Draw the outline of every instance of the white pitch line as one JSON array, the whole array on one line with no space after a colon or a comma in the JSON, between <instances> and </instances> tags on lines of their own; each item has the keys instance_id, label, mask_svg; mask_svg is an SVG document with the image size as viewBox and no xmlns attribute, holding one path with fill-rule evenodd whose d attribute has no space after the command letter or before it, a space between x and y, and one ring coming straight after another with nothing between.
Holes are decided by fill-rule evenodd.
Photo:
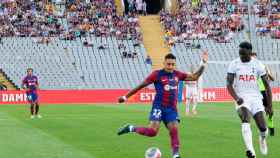
<instances>
[{"instance_id":1,"label":"white pitch line","mask_svg":"<svg viewBox=\"0 0 280 158\"><path fill-rule=\"evenodd\" d=\"M55 120L66 120L73 119L71 120L75 119L73 120L78 119L76 120L81 119L90 119L94 117L81 117L77 118L76 116L76 118L62 117L44 117L42 118L38 119L40 118L34 118L33 120L52 120L52 119ZM13 119L5 118L0 118L0 121L6 121L11 120ZM21 119L17 118L17 119L22 120L31 120L33 119L30 119L28 116L27 118L23 118Z\"/></svg>"},{"instance_id":2,"label":"white pitch line","mask_svg":"<svg viewBox=\"0 0 280 158\"><path fill-rule=\"evenodd\" d=\"M96 114L95 116L91 115L93 116L80 117L74 116L68 117L70 116L63 116L57 117L43 116L43 117L39 119L39 118L30 119L29 115L28 117L17 118L15 119L22 120L70 120L68 119L75 120L84 120L88 119L97 118ZM2 121L6 121L11 120L13 119L7 118L0 118L0 122ZM105 117L103 118L101 119L110 119L112 118ZM117 117L120 118L122 117Z\"/></svg>"},{"instance_id":3,"label":"white pitch line","mask_svg":"<svg viewBox=\"0 0 280 158\"><path fill-rule=\"evenodd\" d=\"M0 122L1 121L9 120L9 118L0 118Z\"/></svg>"}]
</instances>

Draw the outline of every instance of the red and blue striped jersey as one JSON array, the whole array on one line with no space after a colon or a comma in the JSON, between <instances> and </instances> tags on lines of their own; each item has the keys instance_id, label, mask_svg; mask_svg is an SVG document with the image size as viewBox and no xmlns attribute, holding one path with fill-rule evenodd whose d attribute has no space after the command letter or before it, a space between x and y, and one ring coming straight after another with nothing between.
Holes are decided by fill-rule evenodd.
<instances>
[{"instance_id":1,"label":"red and blue striped jersey","mask_svg":"<svg viewBox=\"0 0 280 158\"><path fill-rule=\"evenodd\" d=\"M38 84L38 79L37 77L33 75L31 76L27 75L26 78L25 76L22 82L23 86L29 89L27 92L28 94L31 93L36 93L37 91L37 86L39 83Z\"/></svg>"},{"instance_id":2,"label":"red and blue striped jersey","mask_svg":"<svg viewBox=\"0 0 280 158\"><path fill-rule=\"evenodd\" d=\"M156 93L155 98L153 102L153 105L167 107L172 107L176 109L177 109L176 104L177 106L178 96L178 85L179 81L185 80L187 76L187 74L176 70L171 73L169 72L167 72L163 69L159 70L157 70L151 73L145 80L145 82L149 84L153 83L155 87Z\"/></svg>"}]
</instances>

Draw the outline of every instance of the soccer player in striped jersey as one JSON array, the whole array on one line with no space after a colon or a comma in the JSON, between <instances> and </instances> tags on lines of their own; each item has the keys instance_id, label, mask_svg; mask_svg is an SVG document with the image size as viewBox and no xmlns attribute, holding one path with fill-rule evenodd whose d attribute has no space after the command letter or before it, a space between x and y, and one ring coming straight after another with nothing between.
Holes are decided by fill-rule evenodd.
<instances>
[{"instance_id":1,"label":"soccer player in striped jersey","mask_svg":"<svg viewBox=\"0 0 280 158\"><path fill-rule=\"evenodd\" d=\"M33 70L32 68L28 68L27 70L27 74L24 78L22 82L22 88L26 90L27 98L30 104L31 119L34 119L36 115L39 118L41 118L41 116L39 113L38 93L37 91L39 88L39 84L37 76L33 75Z\"/></svg>"},{"instance_id":2,"label":"soccer player in striped jersey","mask_svg":"<svg viewBox=\"0 0 280 158\"><path fill-rule=\"evenodd\" d=\"M144 127L131 125L127 125L123 127L119 130L118 135L122 135L128 133L135 133L146 136L151 137L156 136L159 130L161 121L163 121L169 132L173 154L173 158L180 158L179 153L179 140L178 129L179 117L177 109L178 85L179 81L194 81L199 79L205 68L208 60L208 53L205 51L202 56L202 60L201 64L199 68L196 72L188 74L175 70L176 66L176 57L172 54L166 54L164 62L164 68L162 69L153 71L142 83L135 88L131 90L125 95L119 98L119 103L125 102L127 99L136 93L141 89L153 83L155 87L156 94L150 114L149 118L150 122L149 127Z\"/></svg>"}]
</instances>

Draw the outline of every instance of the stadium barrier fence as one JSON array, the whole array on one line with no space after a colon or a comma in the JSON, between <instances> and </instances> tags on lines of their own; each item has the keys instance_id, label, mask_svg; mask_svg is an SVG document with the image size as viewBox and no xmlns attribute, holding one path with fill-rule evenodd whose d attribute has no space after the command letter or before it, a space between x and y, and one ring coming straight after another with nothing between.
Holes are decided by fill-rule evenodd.
<instances>
[{"instance_id":1,"label":"stadium barrier fence","mask_svg":"<svg viewBox=\"0 0 280 158\"><path fill-rule=\"evenodd\" d=\"M98 90L42 90L38 91L39 95L39 102L43 104L84 104L107 103L116 103L119 96L126 94L129 90L120 89L116 89L106 90L102 89ZM204 88L201 93L200 97L203 102L228 102L232 101L232 99L225 88ZM24 91L0 91L0 104L27 104L27 97ZM131 103L149 103L155 98L155 93L154 89L143 89L138 93L130 98L128 102ZM273 88L273 101L280 101L280 87L276 87L278 88ZM186 98L182 98L183 102ZM185 97L184 93L182 96Z\"/></svg>"}]
</instances>

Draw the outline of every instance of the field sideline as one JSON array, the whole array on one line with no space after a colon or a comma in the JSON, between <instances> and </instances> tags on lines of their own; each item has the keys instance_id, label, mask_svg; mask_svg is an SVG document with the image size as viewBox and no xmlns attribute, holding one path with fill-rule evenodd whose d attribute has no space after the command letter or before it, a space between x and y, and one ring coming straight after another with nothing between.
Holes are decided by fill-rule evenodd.
<instances>
[{"instance_id":1,"label":"field sideline","mask_svg":"<svg viewBox=\"0 0 280 158\"><path fill-rule=\"evenodd\" d=\"M168 133L163 124L158 137L150 138L139 136L134 134L119 136L116 133L119 127L127 123L139 125L147 125L150 106L136 105L99 105L95 106L89 105L43 105L41 108L42 119L31 120L29 117L29 107L24 105L0 105L0 158L10 157L11 158L143 158L145 150L149 147L154 146L159 147L163 154L163 158L170 158L171 154ZM180 105L181 120L180 129L181 151L182 158L245 158L245 148L241 139L240 122L236 114L232 103L208 103L198 105L199 115L184 117L182 105ZM279 158L280 152L280 134L279 121L280 103L274 103L276 131L276 136L268 138L269 148L269 155L265 158ZM258 135L255 124L253 123L254 142L258 158L264 158L260 155L258 143Z\"/></svg>"}]
</instances>

